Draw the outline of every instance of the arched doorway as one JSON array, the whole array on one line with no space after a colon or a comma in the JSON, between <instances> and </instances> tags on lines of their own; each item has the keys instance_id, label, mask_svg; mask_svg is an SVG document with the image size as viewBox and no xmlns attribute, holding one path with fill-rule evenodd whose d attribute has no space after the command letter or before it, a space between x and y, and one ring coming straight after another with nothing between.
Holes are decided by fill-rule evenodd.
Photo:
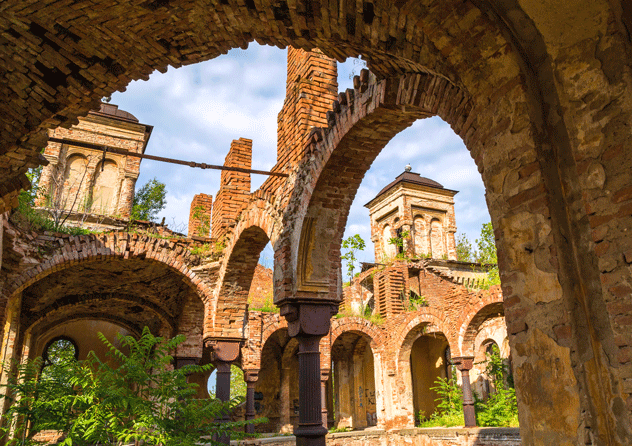
<instances>
[{"instance_id":1,"label":"arched doorway","mask_svg":"<svg viewBox=\"0 0 632 446\"><path fill-rule=\"evenodd\" d=\"M412 381L413 405L416 422L429 417L436 411L438 394L435 388L439 378L449 379L453 377L449 361L450 355L450 350L448 342L444 335L440 333L434 333L430 335L423 335L416 339L412 345L410 353L410 366Z\"/></svg>"},{"instance_id":2,"label":"arched doorway","mask_svg":"<svg viewBox=\"0 0 632 446\"><path fill-rule=\"evenodd\" d=\"M345 332L337 337L332 346L331 353L332 366L331 379L333 386L334 414L334 427L341 428L361 429L377 425L376 391L375 382L375 372L373 352L370 345L371 340L365 334L356 332Z\"/></svg>"},{"instance_id":3,"label":"arched doorway","mask_svg":"<svg viewBox=\"0 0 632 446\"><path fill-rule=\"evenodd\" d=\"M255 425L256 432L271 432L290 433L298 421L298 359L297 355L298 347L298 341L289 337L286 327L277 330L268 337L261 351L261 364L255 389L255 411L257 417L264 417L268 419L268 423Z\"/></svg>"}]
</instances>

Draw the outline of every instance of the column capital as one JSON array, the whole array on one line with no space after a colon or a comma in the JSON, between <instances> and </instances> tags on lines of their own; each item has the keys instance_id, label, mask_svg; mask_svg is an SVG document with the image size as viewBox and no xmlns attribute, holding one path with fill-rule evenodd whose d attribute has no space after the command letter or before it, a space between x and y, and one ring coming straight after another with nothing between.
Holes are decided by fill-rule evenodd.
<instances>
[{"instance_id":1,"label":"column capital","mask_svg":"<svg viewBox=\"0 0 632 446\"><path fill-rule=\"evenodd\" d=\"M243 340L242 338L206 338L204 341L204 346L211 349L211 362L219 361L224 362L234 362L239 358L241 347Z\"/></svg>"},{"instance_id":2,"label":"column capital","mask_svg":"<svg viewBox=\"0 0 632 446\"><path fill-rule=\"evenodd\" d=\"M459 371L468 371L472 369L473 367L474 356L460 356L458 357L452 357L451 359Z\"/></svg>"},{"instance_id":3,"label":"column capital","mask_svg":"<svg viewBox=\"0 0 632 446\"><path fill-rule=\"evenodd\" d=\"M280 309L280 315L286 318L288 325L288 333L290 337L302 336L323 336L329 333L331 317L337 313L337 305L330 301L320 302L314 301L312 302L283 304Z\"/></svg>"},{"instance_id":4,"label":"column capital","mask_svg":"<svg viewBox=\"0 0 632 446\"><path fill-rule=\"evenodd\" d=\"M179 369L187 365L199 365L201 358L196 357L192 357L174 356L173 358L173 362L175 369Z\"/></svg>"},{"instance_id":5,"label":"column capital","mask_svg":"<svg viewBox=\"0 0 632 446\"><path fill-rule=\"evenodd\" d=\"M329 378L331 370L329 369L321 369L321 381L327 381Z\"/></svg>"},{"instance_id":6,"label":"column capital","mask_svg":"<svg viewBox=\"0 0 632 446\"><path fill-rule=\"evenodd\" d=\"M248 370L244 370L244 381L247 383L253 383L257 381L258 379L259 369L252 369Z\"/></svg>"}]
</instances>

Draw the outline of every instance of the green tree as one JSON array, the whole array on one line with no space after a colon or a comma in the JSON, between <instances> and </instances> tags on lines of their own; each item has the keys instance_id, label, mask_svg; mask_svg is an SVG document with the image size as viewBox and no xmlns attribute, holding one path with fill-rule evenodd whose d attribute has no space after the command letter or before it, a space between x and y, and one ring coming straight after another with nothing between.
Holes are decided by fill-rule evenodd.
<instances>
[{"instance_id":1,"label":"green tree","mask_svg":"<svg viewBox=\"0 0 632 446\"><path fill-rule=\"evenodd\" d=\"M342 248L348 251L340 258L346 261L346 264L350 283L353 277L353 273L355 266L355 262L357 261L356 254L359 251L363 251L366 246L365 242L358 233L342 241Z\"/></svg>"},{"instance_id":2,"label":"green tree","mask_svg":"<svg viewBox=\"0 0 632 446\"><path fill-rule=\"evenodd\" d=\"M239 436L239 428L244 422L216 423L215 418L235 404L222 403L215 399L195 399L197 385L186 382L189 373L205 373L211 366L188 366L173 370L171 353L185 338L181 335L169 340L153 336L146 327L139 339L128 336L118 336L122 349L117 348L99 333L101 339L110 351L111 361L101 361L92 351L84 362L66 358L62 361L53 361L46 367L55 369L40 378L41 358L19 365L17 374L12 374L8 384L9 406L6 419L20 421L13 424L16 429L10 439L11 425L0 428L0 441L8 439L12 446L33 444L34 435L44 430L55 430L63 433L62 445L125 444L132 442L149 446L192 446L213 441L208 437L230 433Z\"/></svg>"},{"instance_id":3,"label":"green tree","mask_svg":"<svg viewBox=\"0 0 632 446\"><path fill-rule=\"evenodd\" d=\"M457 260L464 262L473 262L475 258L475 252L473 248L471 243L466 234L462 233L457 236L456 245Z\"/></svg>"},{"instance_id":4,"label":"green tree","mask_svg":"<svg viewBox=\"0 0 632 446\"><path fill-rule=\"evenodd\" d=\"M477 262L492 265L488 271L488 281L490 285L500 285L500 280L499 271L497 263L497 252L493 228L491 222L483 224L480 239L476 239L476 243L478 248L477 253Z\"/></svg>"},{"instance_id":5,"label":"green tree","mask_svg":"<svg viewBox=\"0 0 632 446\"><path fill-rule=\"evenodd\" d=\"M137 191L134 197L131 215L131 220L139 220L154 221L158 213L166 207L166 185L155 178L150 180Z\"/></svg>"},{"instance_id":6,"label":"green tree","mask_svg":"<svg viewBox=\"0 0 632 446\"><path fill-rule=\"evenodd\" d=\"M477 249L477 262L485 264L497 264L497 254L495 241L493 228L491 222L489 222L482 225L480 238L476 239Z\"/></svg>"}]
</instances>

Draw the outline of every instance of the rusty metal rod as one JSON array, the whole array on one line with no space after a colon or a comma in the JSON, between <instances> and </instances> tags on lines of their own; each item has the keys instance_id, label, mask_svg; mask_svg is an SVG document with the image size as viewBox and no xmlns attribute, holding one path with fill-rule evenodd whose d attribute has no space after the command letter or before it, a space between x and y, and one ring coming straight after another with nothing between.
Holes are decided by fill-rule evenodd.
<instances>
[{"instance_id":1,"label":"rusty metal rod","mask_svg":"<svg viewBox=\"0 0 632 446\"><path fill-rule=\"evenodd\" d=\"M184 165L195 168L223 170L266 175L282 177L288 177L289 175L285 173L248 169L236 167L232 167L193 162L194 161L186 161L151 155L134 153L126 150L109 146L95 144L63 138L59 138L49 137L48 141L57 143L74 145L74 146L97 150L119 154L144 159L148 159L163 162Z\"/></svg>"}]
</instances>

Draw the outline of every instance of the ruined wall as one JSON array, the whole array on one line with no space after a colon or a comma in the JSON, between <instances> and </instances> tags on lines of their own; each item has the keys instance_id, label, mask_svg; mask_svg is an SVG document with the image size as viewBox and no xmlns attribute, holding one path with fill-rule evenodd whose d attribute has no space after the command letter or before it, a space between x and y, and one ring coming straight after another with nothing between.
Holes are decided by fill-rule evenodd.
<instances>
[{"instance_id":1,"label":"ruined wall","mask_svg":"<svg viewBox=\"0 0 632 446\"><path fill-rule=\"evenodd\" d=\"M222 170L219 190L216 195L215 203L212 210L211 237L219 241L223 240L228 231L235 226L237 217L249 202L251 182L250 174L236 171ZM230 149L225 159L224 166L229 167L237 167L247 169L251 169L252 153L252 140L244 138L232 141Z\"/></svg>"},{"instance_id":2,"label":"ruined wall","mask_svg":"<svg viewBox=\"0 0 632 446\"><path fill-rule=\"evenodd\" d=\"M331 109L331 105L338 92L336 61L326 56L317 50L308 52L303 50L290 47L288 51L287 62L287 76L286 95L283 107L278 115L277 150L277 167L286 172L295 167L304 155L303 151L311 127L327 127L327 112Z\"/></svg>"},{"instance_id":3,"label":"ruined wall","mask_svg":"<svg viewBox=\"0 0 632 446\"><path fill-rule=\"evenodd\" d=\"M248 297L249 307L253 309L261 308L265 306L273 307L272 298L273 300L273 273L271 269L267 268L260 264L257 264L254 273Z\"/></svg>"},{"instance_id":4,"label":"ruined wall","mask_svg":"<svg viewBox=\"0 0 632 446\"><path fill-rule=\"evenodd\" d=\"M420 429L395 430L387 432L380 430L372 430L360 432L330 433L327 437L327 446L367 446L371 445L390 446L402 446L406 445L415 446L519 446L523 444L520 439L519 430L515 428L443 428L437 429L426 428ZM274 437L265 439L245 440L239 443L245 445L294 446L296 442L295 437Z\"/></svg>"},{"instance_id":5,"label":"ruined wall","mask_svg":"<svg viewBox=\"0 0 632 446\"><path fill-rule=\"evenodd\" d=\"M201 193L195 195L191 203L188 226L188 236L208 237L210 236L211 220L213 204L213 196Z\"/></svg>"}]
</instances>

